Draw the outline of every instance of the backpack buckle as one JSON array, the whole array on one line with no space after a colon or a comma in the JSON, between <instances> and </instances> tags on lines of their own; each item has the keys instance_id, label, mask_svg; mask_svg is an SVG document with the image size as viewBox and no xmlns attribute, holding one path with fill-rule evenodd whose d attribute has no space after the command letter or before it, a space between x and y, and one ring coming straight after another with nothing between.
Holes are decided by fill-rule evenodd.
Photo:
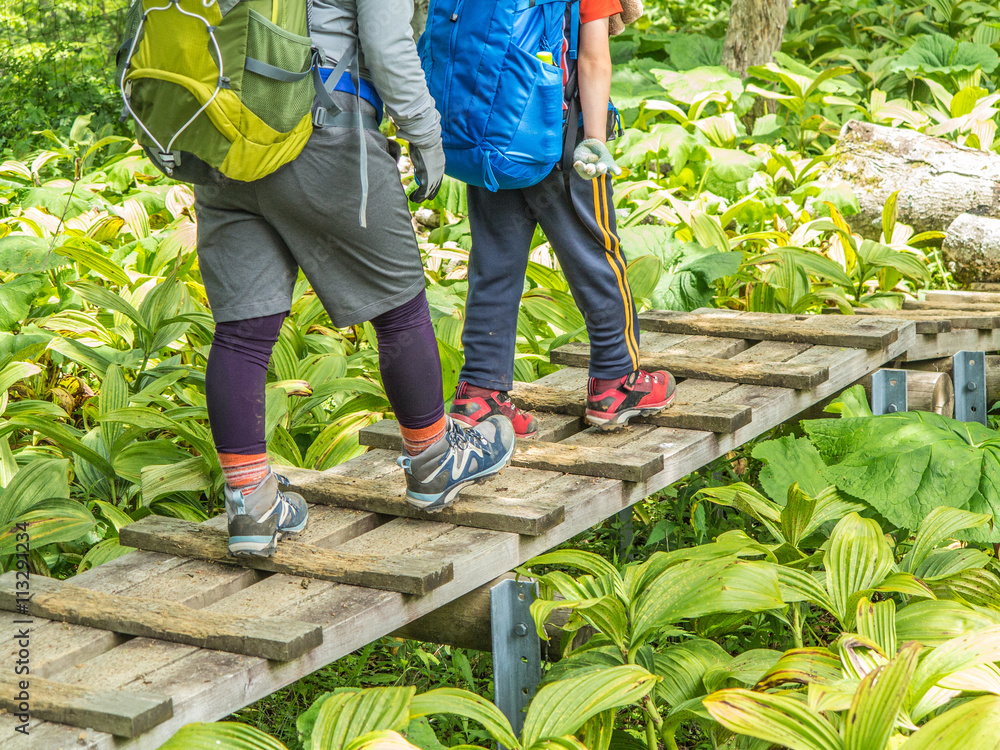
<instances>
[{"instance_id":1,"label":"backpack buckle","mask_svg":"<svg viewBox=\"0 0 1000 750\"><path fill-rule=\"evenodd\" d=\"M327 119L327 109L323 107L318 106L313 113L312 121L314 128L322 128L325 126Z\"/></svg>"},{"instance_id":2,"label":"backpack buckle","mask_svg":"<svg viewBox=\"0 0 1000 750\"><path fill-rule=\"evenodd\" d=\"M172 176L173 172L177 165L175 157L173 152L160 151L158 155L159 158L164 170L168 176Z\"/></svg>"}]
</instances>

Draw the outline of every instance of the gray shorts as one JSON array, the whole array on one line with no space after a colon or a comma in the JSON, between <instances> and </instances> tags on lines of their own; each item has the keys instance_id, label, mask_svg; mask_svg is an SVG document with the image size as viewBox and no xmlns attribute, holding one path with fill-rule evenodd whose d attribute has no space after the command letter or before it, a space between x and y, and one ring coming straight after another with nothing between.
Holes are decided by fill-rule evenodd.
<instances>
[{"instance_id":1,"label":"gray shorts","mask_svg":"<svg viewBox=\"0 0 1000 750\"><path fill-rule=\"evenodd\" d=\"M300 267L336 327L361 323L411 300L426 284L406 198L385 136L367 128L369 190L366 229L358 224L361 195L358 129L329 127L315 130L298 158L266 177L250 183L228 180L212 186L195 185L198 259L213 318L220 323L289 311L294 284ZM355 97L335 92L338 105L354 109ZM374 112L366 102L362 111Z\"/></svg>"}]
</instances>

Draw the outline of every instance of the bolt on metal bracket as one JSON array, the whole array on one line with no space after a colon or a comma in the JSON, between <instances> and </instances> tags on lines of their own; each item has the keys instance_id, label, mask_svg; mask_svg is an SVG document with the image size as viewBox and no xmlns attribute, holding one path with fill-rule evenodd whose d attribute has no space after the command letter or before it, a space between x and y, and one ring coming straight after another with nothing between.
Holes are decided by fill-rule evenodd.
<instances>
[{"instance_id":1,"label":"bolt on metal bracket","mask_svg":"<svg viewBox=\"0 0 1000 750\"><path fill-rule=\"evenodd\" d=\"M883 369L875 372L872 377L872 408L873 414L878 415L907 411L908 407L907 395L906 370Z\"/></svg>"},{"instance_id":2,"label":"bolt on metal bracket","mask_svg":"<svg viewBox=\"0 0 1000 750\"><path fill-rule=\"evenodd\" d=\"M530 614L530 606L537 590L537 582L506 579L490 589L490 604L495 703L509 721L516 735L520 734L525 718L524 711L534 694L541 679L541 643Z\"/></svg>"},{"instance_id":3,"label":"bolt on metal bracket","mask_svg":"<svg viewBox=\"0 0 1000 750\"><path fill-rule=\"evenodd\" d=\"M987 424L985 353L980 351L960 351L953 356L953 370L955 401L955 418L961 421Z\"/></svg>"}]
</instances>

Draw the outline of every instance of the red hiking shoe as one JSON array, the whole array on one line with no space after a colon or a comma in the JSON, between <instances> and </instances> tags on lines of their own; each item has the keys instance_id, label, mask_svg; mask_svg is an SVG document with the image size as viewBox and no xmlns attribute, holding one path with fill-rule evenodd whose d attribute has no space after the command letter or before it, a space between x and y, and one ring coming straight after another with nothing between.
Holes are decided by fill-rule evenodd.
<instances>
[{"instance_id":1,"label":"red hiking shoe","mask_svg":"<svg viewBox=\"0 0 1000 750\"><path fill-rule=\"evenodd\" d=\"M475 426L491 415L500 414L507 417L513 424L516 438L533 438L537 433L537 426L533 417L530 413L523 411L514 405L506 392L498 391L486 392L485 389L476 388L464 381L460 381L449 413L451 417L467 425ZM487 395L472 395L473 390Z\"/></svg>"},{"instance_id":2,"label":"red hiking shoe","mask_svg":"<svg viewBox=\"0 0 1000 750\"><path fill-rule=\"evenodd\" d=\"M673 376L665 371L647 372L640 369L622 378L618 386L600 393L594 393L595 379L590 377L588 388L586 419L588 423L603 429L611 429L625 426L631 417L639 415L651 415L669 406L675 395L676 382Z\"/></svg>"}]
</instances>

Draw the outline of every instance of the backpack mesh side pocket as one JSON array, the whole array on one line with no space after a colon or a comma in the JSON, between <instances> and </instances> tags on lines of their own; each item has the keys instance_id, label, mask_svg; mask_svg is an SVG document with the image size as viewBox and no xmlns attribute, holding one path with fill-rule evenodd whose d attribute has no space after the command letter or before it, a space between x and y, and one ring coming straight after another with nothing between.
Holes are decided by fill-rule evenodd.
<instances>
[{"instance_id":1,"label":"backpack mesh side pocket","mask_svg":"<svg viewBox=\"0 0 1000 750\"><path fill-rule=\"evenodd\" d=\"M246 69L243 73L241 99L249 109L274 130L281 132L291 131L309 111L312 100L313 84L311 76L305 76L299 80L289 82L276 80ZM276 26L251 9L248 22L246 56L291 73L304 73L310 69L311 59L311 42L309 38L295 35Z\"/></svg>"}]
</instances>

